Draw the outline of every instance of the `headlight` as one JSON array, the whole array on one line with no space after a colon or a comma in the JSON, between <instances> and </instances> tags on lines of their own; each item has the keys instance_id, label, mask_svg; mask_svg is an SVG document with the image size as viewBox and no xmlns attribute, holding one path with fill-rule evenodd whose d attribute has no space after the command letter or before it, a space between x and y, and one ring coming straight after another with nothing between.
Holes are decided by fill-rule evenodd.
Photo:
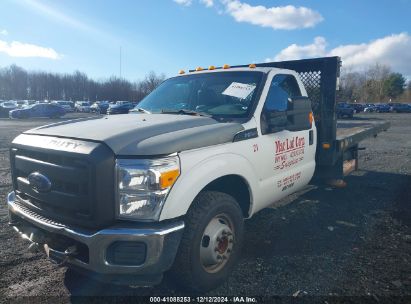
<instances>
[{"instance_id":1,"label":"headlight","mask_svg":"<svg viewBox=\"0 0 411 304\"><path fill-rule=\"evenodd\" d=\"M158 220L164 202L168 193L180 174L179 160L177 156L158 159L118 159L116 162L117 188L117 213L119 218L141 220Z\"/></svg>"}]
</instances>

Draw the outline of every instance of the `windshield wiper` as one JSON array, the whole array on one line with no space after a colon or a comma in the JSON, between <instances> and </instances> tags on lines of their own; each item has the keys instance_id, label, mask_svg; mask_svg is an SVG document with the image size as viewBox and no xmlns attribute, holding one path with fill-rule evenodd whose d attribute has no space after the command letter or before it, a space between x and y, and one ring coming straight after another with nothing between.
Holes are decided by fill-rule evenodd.
<instances>
[{"instance_id":1,"label":"windshield wiper","mask_svg":"<svg viewBox=\"0 0 411 304\"><path fill-rule=\"evenodd\" d=\"M152 114L151 112L142 108L134 108L130 111L133 112L131 111L135 111L147 114Z\"/></svg>"},{"instance_id":2,"label":"windshield wiper","mask_svg":"<svg viewBox=\"0 0 411 304\"><path fill-rule=\"evenodd\" d=\"M198 112L193 110L181 109L176 110L168 109L162 109L161 112L163 114L179 114L184 115L201 116L213 118L213 116L203 112Z\"/></svg>"}]
</instances>

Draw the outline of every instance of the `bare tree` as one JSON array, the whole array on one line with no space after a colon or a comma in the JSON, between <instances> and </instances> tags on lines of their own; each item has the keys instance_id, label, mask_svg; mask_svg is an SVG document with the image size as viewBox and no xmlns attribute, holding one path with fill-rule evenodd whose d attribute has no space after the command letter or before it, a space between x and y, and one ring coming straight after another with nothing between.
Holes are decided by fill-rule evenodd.
<instances>
[{"instance_id":1,"label":"bare tree","mask_svg":"<svg viewBox=\"0 0 411 304\"><path fill-rule=\"evenodd\" d=\"M154 71L150 71L143 81L140 82L139 86L139 90L145 95L149 94L150 93L159 85L163 82L165 78L164 74L157 75Z\"/></svg>"},{"instance_id":2,"label":"bare tree","mask_svg":"<svg viewBox=\"0 0 411 304\"><path fill-rule=\"evenodd\" d=\"M366 73L366 84L365 88L368 99L371 99L372 101L379 102L384 101L386 97L384 93L384 84L391 72L390 67L376 63L376 64L368 69Z\"/></svg>"},{"instance_id":3,"label":"bare tree","mask_svg":"<svg viewBox=\"0 0 411 304\"><path fill-rule=\"evenodd\" d=\"M42 100L46 99L53 100L63 99L70 100L109 100L113 101L122 100L130 100L139 101L143 98L161 83L165 78L164 74L157 75L155 72L150 72L143 81L133 83L124 79L113 77L103 81L95 81L91 79L84 73L77 71L71 74L57 74L38 71L28 72L15 65L0 69L0 99L29 99Z\"/></svg>"},{"instance_id":4,"label":"bare tree","mask_svg":"<svg viewBox=\"0 0 411 304\"><path fill-rule=\"evenodd\" d=\"M398 88L397 79L404 79L402 75L397 73L392 73L390 67L376 63L376 64L362 71L353 71L353 67L344 67L341 72L341 76L340 80L341 88L337 96L340 101L375 102L379 102L388 101L402 93L402 90ZM392 87L396 84L395 88Z\"/></svg>"}]
</instances>

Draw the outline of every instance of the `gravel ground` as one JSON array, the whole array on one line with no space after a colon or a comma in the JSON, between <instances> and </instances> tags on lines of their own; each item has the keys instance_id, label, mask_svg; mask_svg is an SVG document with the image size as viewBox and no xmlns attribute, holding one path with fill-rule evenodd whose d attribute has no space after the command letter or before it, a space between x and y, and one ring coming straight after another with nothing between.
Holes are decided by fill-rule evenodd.
<instances>
[{"instance_id":1,"label":"gravel ground","mask_svg":"<svg viewBox=\"0 0 411 304\"><path fill-rule=\"evenodd\" d=\"M352 296L356 297L367 296L376 301L411 301L411 114L374 114L391 122L391 128L377 137L366 140L360 145L367 149L360 152L360 170L347 177L348 186L344 190L312 185L310 190L290 198L291 203L275 209L263 210L246 223L245 243L239 265L226 283L207 295L300 296L314 300L321 296ZM114 296L142 295L169 296L182 294L167 276L161 285L150 288L138 288L111 286L92 281L65 268L56 266L46 259L45 254L28 252L26 243L18 238L14 232L7 224L7 214L4 202L7 192L11 190L8 151L11 140L24 130L50 122L49 120L12 121L5 119L0 121L0 300L9 301L21 296L55 296L65 302L74 301L72 296L83 295Z\"/></svg>"}]
</instances>

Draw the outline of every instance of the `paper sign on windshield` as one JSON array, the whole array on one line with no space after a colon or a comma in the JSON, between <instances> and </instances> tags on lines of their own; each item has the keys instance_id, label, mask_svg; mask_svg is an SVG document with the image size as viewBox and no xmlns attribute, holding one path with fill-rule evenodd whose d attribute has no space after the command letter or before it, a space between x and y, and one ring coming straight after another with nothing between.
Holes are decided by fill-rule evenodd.
<instances>
[{"instance_id":1,"label":"paper sign on windshield","mask_svg":"<svg viewBox=\"0 0 411 304\"><path fill-rule=\"evenodd\" d=\"M245 84L241 83L234 82L221 93L224 95L226 95L239 98L241 99L245 99L246 98L252 93L256 86L254 85Z\"/></svg>"}]
</instances>

